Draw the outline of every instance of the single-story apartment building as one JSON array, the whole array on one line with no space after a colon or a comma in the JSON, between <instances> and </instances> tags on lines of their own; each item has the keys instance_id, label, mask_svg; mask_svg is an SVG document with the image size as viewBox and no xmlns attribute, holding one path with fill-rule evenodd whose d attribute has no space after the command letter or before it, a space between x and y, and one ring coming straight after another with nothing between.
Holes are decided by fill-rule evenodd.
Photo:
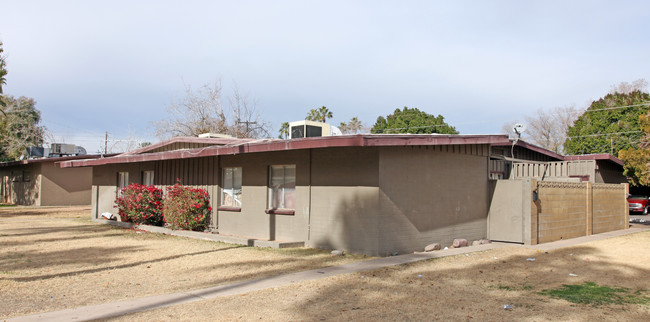
<instances>
[{"instance_id":1,"label":"single-story apartment building","mask_svg":"<svg viewBox=\"0 0 650 322\"><path fill-rule=\"evenodd\" d=\"M5 162L0 163L0 202L20 205L39 206L91 205L92 168L61 168L57 163L63 161L100 158L100 155L81 155L79 156L72 156L34 159L27 159L19 161Z\"/></svg>"},{"instance_id":2,"label":"single-story apartment building","mask_svg":"<svg viewBox=\"0 0 650 322\"><path fill-rule=\"evenodd\" d=\"M308 247L343 250L374 255L383 255L416 251L431 243L451 244L454 238L473 240L488 238L488 214L493 193L492 176L505 161L563 162L565 157L518 140L514 142L505 135L353 135L281 140L260 140L177 138L128 153L101 159L63 161L60 166L71 169L92 167L92 217L97 218L104 212L117 213L114 207L118 189L130 183L152 184L162 188L172 185L178 180L187 185L204 188L210 193L213 210L211 229L215 233L261 239L304 243ZM515 150L514 158L508 153Z\"/></svg>"}]
</instances>

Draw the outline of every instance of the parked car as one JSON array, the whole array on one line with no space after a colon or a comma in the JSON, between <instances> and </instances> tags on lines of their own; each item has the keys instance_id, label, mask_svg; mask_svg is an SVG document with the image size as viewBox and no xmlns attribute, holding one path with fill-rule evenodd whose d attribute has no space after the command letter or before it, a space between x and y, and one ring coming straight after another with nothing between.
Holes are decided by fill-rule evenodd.
<instances>
[{"instance_id":1,"label":"parked car","mask_svg":"<svg viewBox=\"0 0 650 322\"><path fill-rule=\"evenodd\" d=\"M628 200L630 214L639 214L648 215L650 208L650 204L648 196L635 195L631 195L627 198Z\"/></svg>"}]
</instances>

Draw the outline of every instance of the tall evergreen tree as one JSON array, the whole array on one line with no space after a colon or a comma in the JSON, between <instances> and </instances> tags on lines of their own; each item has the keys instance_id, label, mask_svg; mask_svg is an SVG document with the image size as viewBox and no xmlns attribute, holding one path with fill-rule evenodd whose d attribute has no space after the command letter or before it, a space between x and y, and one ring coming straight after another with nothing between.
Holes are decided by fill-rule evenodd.
<instances>
[{"instance_id":1,"label":"tall evergreen tree","mask_svg":"<svg viewBox=\"0 0 650 322\"><path fill-rule=\"evenodd\" d=\"M396 109L392 114L385 117L379 116L376 122L371 129L371 133L383 134L398 133L425 134L435 133L446 134L458 134L459 132L452 126L444 122L444 117L440 115L435 116L422 111L416 108L411 108L405 107L402 109Z\"/></svg>"}]
</instances>

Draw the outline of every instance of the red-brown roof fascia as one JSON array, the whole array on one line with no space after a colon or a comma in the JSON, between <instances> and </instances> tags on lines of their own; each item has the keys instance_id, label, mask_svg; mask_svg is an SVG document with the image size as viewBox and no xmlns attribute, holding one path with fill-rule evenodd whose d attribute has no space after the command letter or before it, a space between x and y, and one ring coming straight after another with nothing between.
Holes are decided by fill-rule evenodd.
<instances>
[{"instance_id":1,"label":"red-brown roof fascia","mask_svg":"<svg viewBox=\"0 0 650 322\"><path fill-rule=\"evenodd\" d=\"M120 156L125 155L132 155L144 153L154 150L158 148L176 143L198 143L219 145L223 145L234 144L253 141L254 139L227 138L210 138L188 137L175 137L168 140L162 141L145 147L130 151L120 154Z\"/></svg>"},{"instance_id":2,"label":"red-brown roof fascia","mask_svg":"<svg viewBox=\"0 0 650 322\"><path fill-rule=\"evenodd\" d=\"M563 160L564 156L554 152L538 146L529 143L522 140L517 140L516 142L516 146L518 146L540 153L549 156L558 160ZM513 141L509 139L508 141L503 144L494 144L492 145L499 146L511 146L513 143Z\"/></svg>"},{"instance_id":3,"label":"red-brown roof fascia","mask_svg":"<svg viewBox=\"0 0 650 322\"><path fill-rule=\"evenodd\" d=\"M23 165L37 163L43 163L50 162L59 163L65 161L84 159L95 159L105 157L112 157L118 154L108 154L106 155L83 155L60 157L45 158L31 159L26 159L18 161L14 161L4 162L0 163L0 167L5 167L19 165Z\"/></svg>"},{"instance_id":4,"label":"red-brown roof fascia","mask_svg":"<svg viewBox=\"0 0 650 322\"><path fill-rule=\"evenodd\" d=\"M119 155L115 157L93 160L66 161L62 163L60 167L82 167L108 164L140 162L201 157L221 155L231 155L249 153L296 150L335 147L393 146L442 145L491 144L501 144L508 139L506 135L384 135L350 135L283 140L271 139L254 141L236 145L216 146L184 150L178 150L144 154L130 155Z\"/></svg>"},{"instance_id":5,"label":"red-brown roof fascia","mask_svg":"<svg viewBox=\"0 0 650 322\"><path fill-rule=\"evenodd\" d=\"M564 157L565 160L597 160L597 161L601 160L610 161L614 163L618 164L622 166L624 165L624 162L616 157L608 153L602 153L601 154L597 154L575 155L569 155Z\"/></svg>"}]
</instances>

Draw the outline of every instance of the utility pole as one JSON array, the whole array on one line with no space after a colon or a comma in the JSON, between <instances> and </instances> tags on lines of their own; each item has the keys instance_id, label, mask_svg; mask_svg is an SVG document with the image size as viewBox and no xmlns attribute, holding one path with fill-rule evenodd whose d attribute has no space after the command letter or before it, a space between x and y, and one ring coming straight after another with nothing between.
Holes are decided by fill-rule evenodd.
<instances>
[{"instance_id":1,"label":"utility pole","mask_svg":"<svg viewBox=\"0 0 650 322\"><path fill-rule=\"evenodd\" d=\"M107 154L107 147L108 137L108 133L106 130L105 135L105 145L104 154Z\"/></svg>"},{"instance_id":2,"label":"utility pole","mask_svg":"<svg viewBox=\"0 0 650 322\"><path fill-rule=\"evenodd\" d=\"M238 121L238 125L239 124L245 123L246 125L246 131L245 135L248 136L249 134L249 125L252 124L257 124L257 122L245 121Z\"/></svg>"}]
</instances>

